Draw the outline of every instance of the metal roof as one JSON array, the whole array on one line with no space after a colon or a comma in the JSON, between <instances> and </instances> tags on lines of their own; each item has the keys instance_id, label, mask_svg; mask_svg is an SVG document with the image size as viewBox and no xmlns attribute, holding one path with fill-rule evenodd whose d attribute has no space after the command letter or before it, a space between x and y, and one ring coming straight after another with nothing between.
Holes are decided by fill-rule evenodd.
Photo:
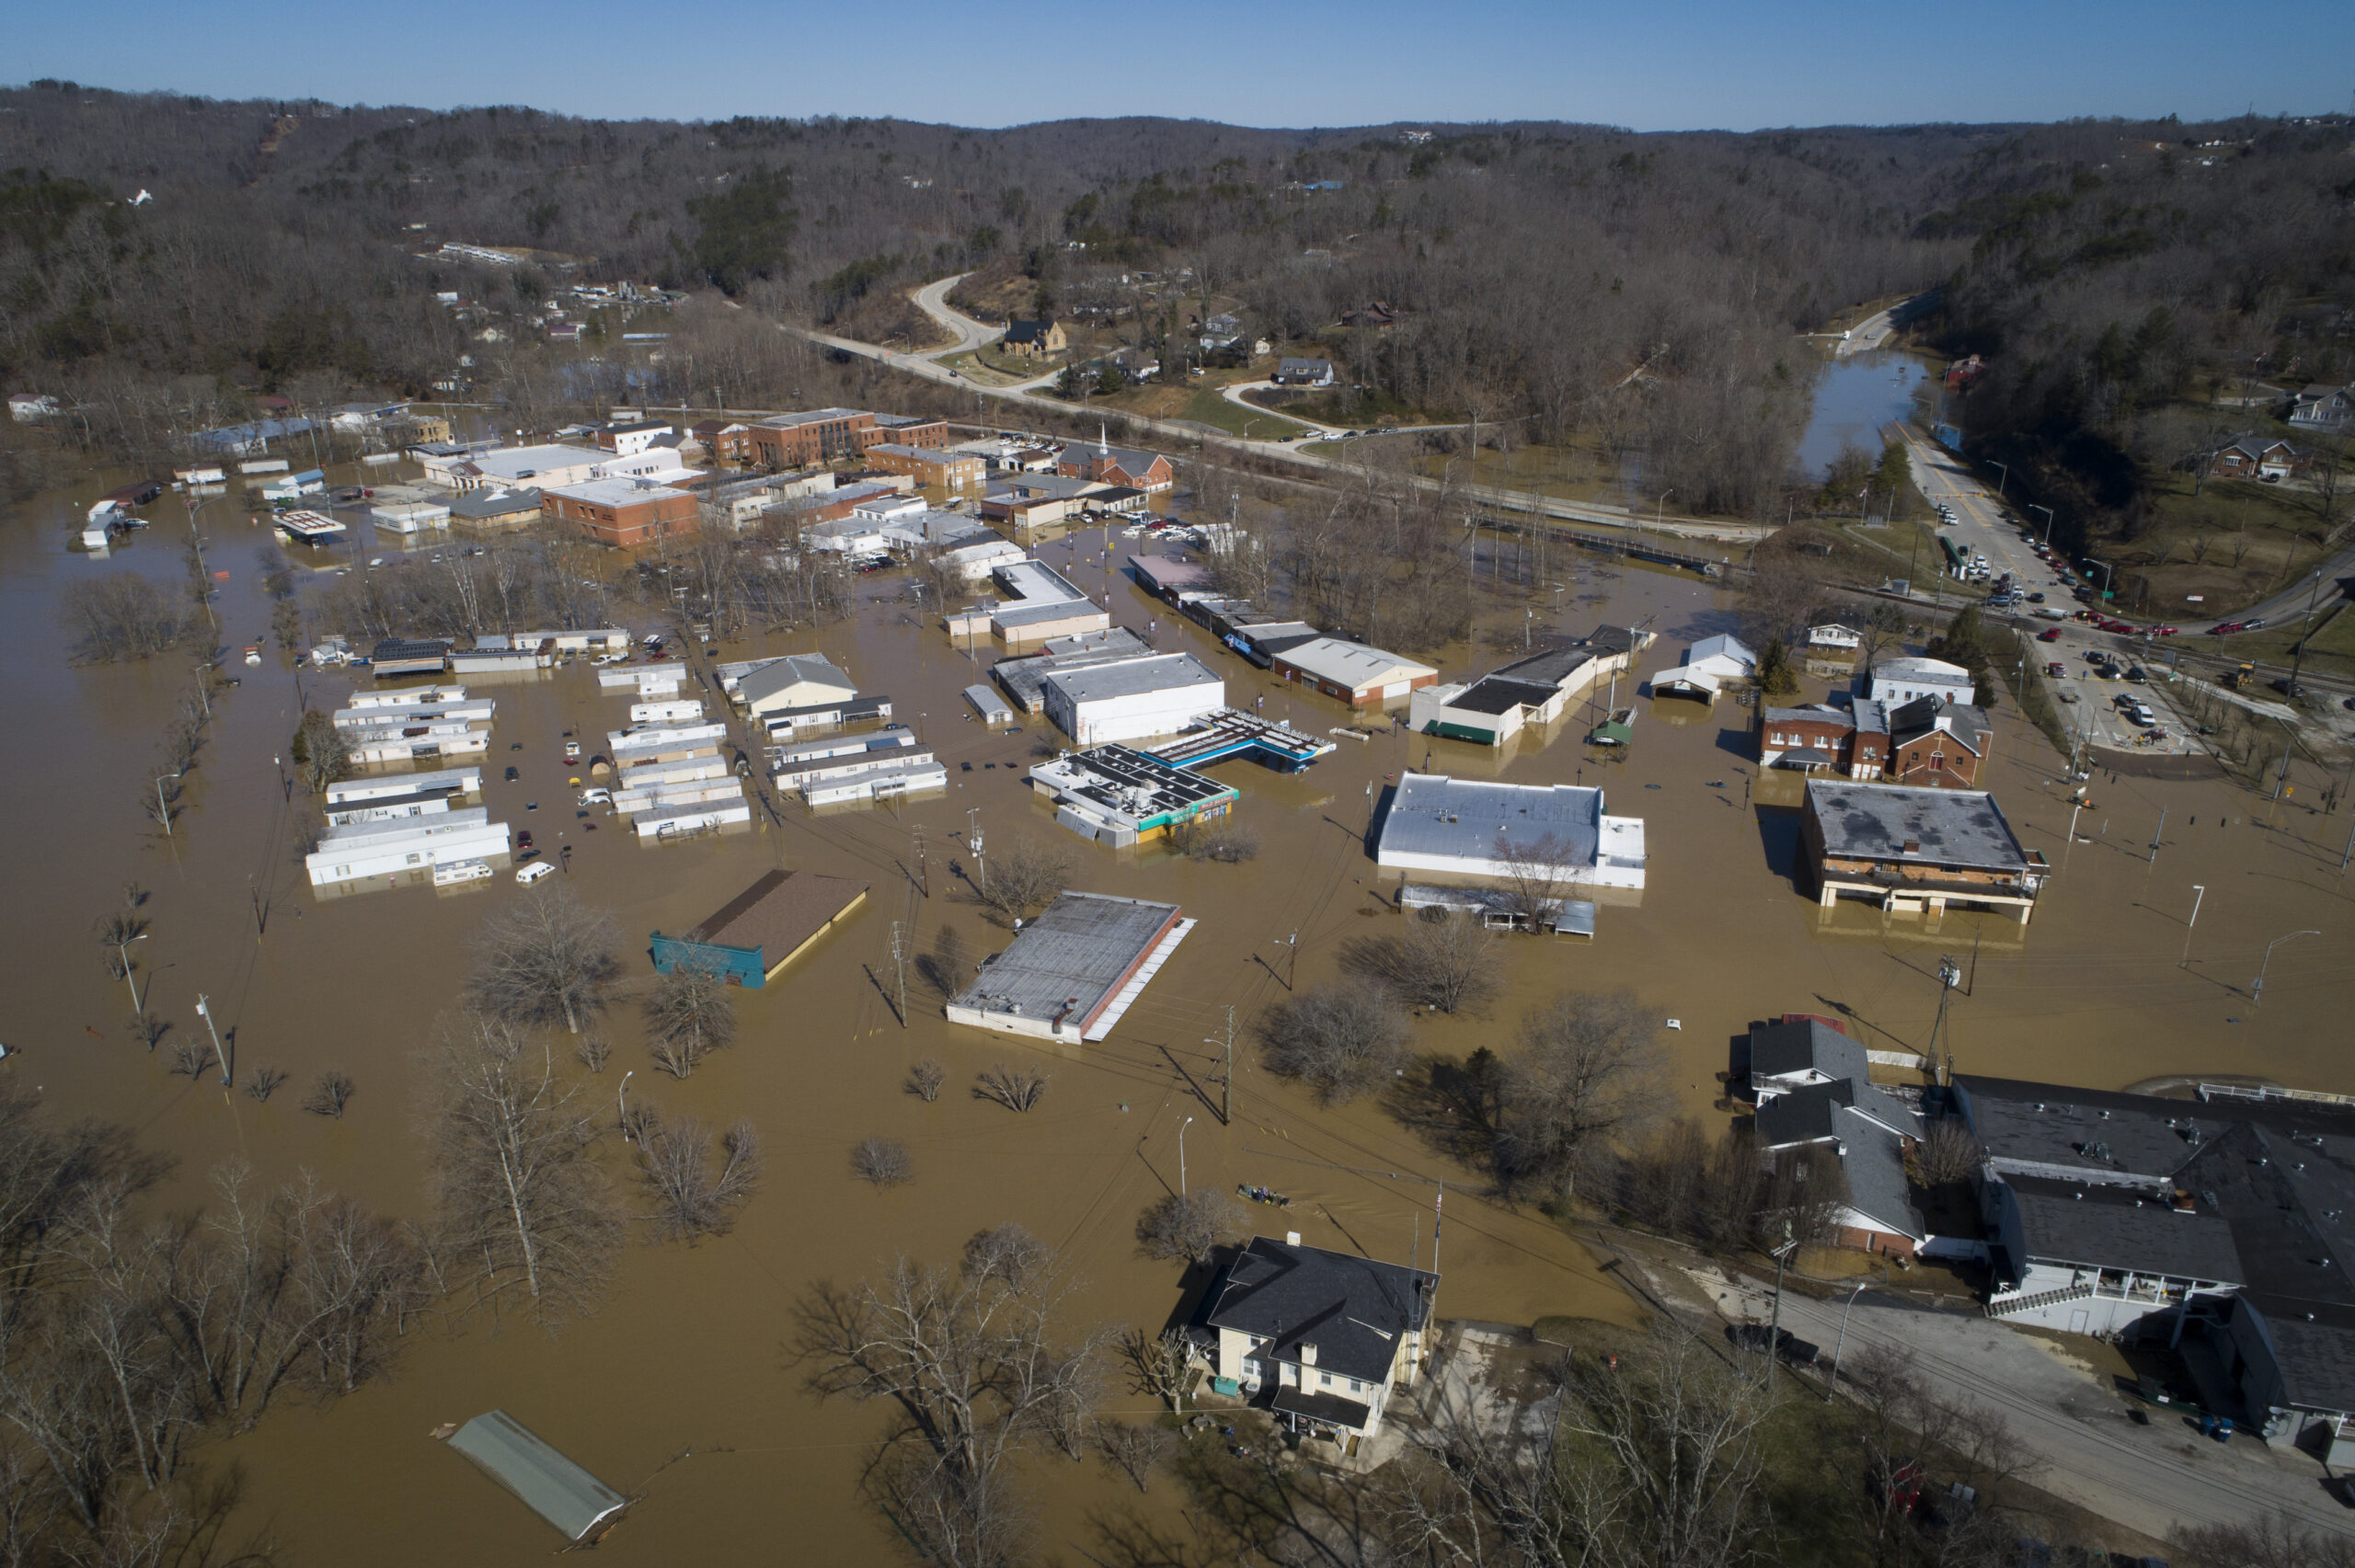
<instances>
[{"instance_id":1,"label":"metal roof","mask_svg":"<svg viewBox=\"0 0 2355 1568\"><path fill-rule=\"evenodd\" d=\"M994 1013L1015 1012L1035 1020L1086 1019L1110 998L1182 914L1178 905L1067 891L1022 929L1010 946L986 962L973 982L948 1005Z\"/></svg>"},{"instance_id":2,"label":"metal roof","mask_svg":"<svg viewBox=\"0 0 2355 1568\"><path fill-rule=\"evenodd\" d=\"M626 1507L628 1501L500 1409L469 1420L448 1438L448 1443L572 1540L582 1540L609 1517Z\"/></svg>"},{"instance_id":3,"label":"metal roof","mask_svg":"<svg viewBox=\"0 0 2355 1568\"><path fill-rule=\"evenodd\" d=\"M1045 684L1063 692L1074 704L1107 701L1212 685L1223 690L1223 680L1188 653L1172 653L1058 670L1047 674Z\"/></svg>"},{"instance_id":4,"label":"metal roof","mask_svg":"<svg viewBox=\"0 0 2355 1568\"><path fill-rule=\"evenodd\" d=\"M1857 784L1813 779L1807 785L1806 808L1821 828L1826 855L2026 874L2028 860L1990 793L1924 787Z\"/></svg>"},{"instance_id":5,"label":"metal roof","mask_svg":"<svg viewBox=\"0 0 2355 1568\"><path fill-rule=\"evenodd\" d=\"M1372 647L1339 638L1323 635L1284 649L1280 656L1285 664L1329 683L1352 688L1386 684L1436 674L1435 669Z\"/></svg>"},{"instance_id":6,"label":"metal roof","mask_svg":"<svg viewBox=\"0 0 2355 1568\"><path fill-rule=\"evenodd\" d=\"M1524 785L1409 773L1397 784L1379 835L1377 853L1451 857L1485 863L1495 859L1495 846L1500 834L1516 842L1533 841L1550 832L1568 846L1568 864L1591 866L1599 848L1604 794L1600 788L1572 785Z\"/></svg>"}]
</instances>

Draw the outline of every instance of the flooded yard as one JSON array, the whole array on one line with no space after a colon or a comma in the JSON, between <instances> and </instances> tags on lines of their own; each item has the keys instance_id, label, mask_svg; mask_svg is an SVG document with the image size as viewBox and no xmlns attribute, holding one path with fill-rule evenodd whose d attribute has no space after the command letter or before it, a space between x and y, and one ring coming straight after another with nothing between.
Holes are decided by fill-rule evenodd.
<instances>
[{"instance_id":1,"label":"flooded yard","mask_svg":"<svg viewBox=\"0 0 2355 1568\"><path fill-rule=\"evenodd\" d=\"M867 883L867 906L763 990L739 994L740 1041L680 1083L653 1072L626 1000L604 1022L615 1053L594 1085L718 1122L750 1117L765 1136L769 1174L733 1234L692 1247L633 1245L603 1310L554 1336L483 1314L422 1329L396 1374L321 1412L292 1406L200 1457L246 1465L248 1515L300 1562L506 1561L555 1545L545 1526L426 1434L500 1405L641 1505L603 1548L619 1562L654 1564L789 1547L795 1559L873 1562L890 1553L890 1527L854 1500L878 1414L810 1399L787 1357L787 1309L810 1281L872 1274L892 1253L944 1260L978 1228L1017 1220L1064 1252L1085 1279L1083 1316L1157 1330L1181 1296L1178 1271L1136 1254L1137 1213L1178 1183L1180 1135L1190 1185L1265 1185L1292 1200L1259 1221L1321 1245L1430 1265L1433 1181L1449 1181L1438 1314L1521 1324L1549 1314L1633 1320L1628 1298L1542 1214L1502 1208L1368 1100L1333 1112L1258 1070L1251 1022L1282 995L1294 935L1301 989L1335 978L1340 944L1398 919L1363 840L1383 785L1408 768L1606 786L1612 811L1646 821L1648 888L1603 907L1594 941L1508 938L1506 992L1485 1017L1418 1020L1418 1046L1455 1055L1507 1040L1521 1013L1561 989L1633 989L1660 1019L1680 1111L1712 1119L1730 1041L1753 1019L1790 1011L1838 1013L1877 1049L1922 1050L1936 1009L1941 956L1967 966L1947 1021L1959 1070L2115 1088L2169 1074L2254 1074L2303 1089L2355 1093L2344 1021L2355 972L2355 893L2338 865L2347 823L2224 784L2097 778L2072 844L2055 757L2008 704L1998 710L1993 785L2021 841L2056 867L2033 921L1820 909L1795 884L1797 780L1754 777L1748 708L1637 698L1633 746L1604 761L1582 745L1592 707L1500 751L1394 733L1352 741L1291 778L1237 761L1219 768L1265 848L1255 863L1225 866L1080 843L1022 782L1048 729L989 733L959 697L994 658L956 648L883 575L855 621L725 650L827 653L948 764L946 793L681 843L646 846L610 818L575 818L560 736L619 727L627 709L581 666L474 688L500 704L483 773L489 814L571 853L566 887L621 921L628 981L648 977L645 933L685 930L771 867L805 868ZM113 669L72 666L56 611L66 584L95 572L178 576L172 507L108 562L65 554L54 498L17 511L0 540L0 613L26 747L1 780L13 981L0 1000L1 1065L64 1117L109 1116L178 1162L167 1200L195 1202L208 1167L241 1156L274 1182L305 1171L393 1214L424 1210L417 1055L457 995L473 932L492 910L534 895L505 875L460 889L400 886L321 899L304 884L295 841L317 803L282 789L279 765L304 704L336 706L349 675L293 670L274 650L222 697L185 814L167 841L139 814L147 762L188 681L181 658ZM1028 834L1071 848L1078 888L1178 903L1200 922L1107 1041L1069 1057L948 1024L913 969L905 1025L893 1013L892 924L923 954L952 929L970 956L1005 947L959 880L972 812L994 846ZM172 1075L124 1032L129 999L88 933L134 880L150 890L140 982L182 1034L202 992L245 1067L349 1071L358 1093L340 1122ZM1189 648L1226 679L1229 700L1320 733L1363 717L1269 680L1110 570L1138 543L1089 534L1041 553L1162 648ZM1557 612L1561 632L1656 616L1647 673L1731 619L1724 589L1676 574L1587 563ZM1047 1536L1072 1556L1097 1514L1139 1506L1174 1522L1175 1484L1142 1497L1096 1466L1043 1460ZM256 642L270 618L251 557L262 529L209 511L224 644ZM1020 1116L967 1094L973 1073L1002 1059L1042 1066L1053 1082L1040 1107ZM909 1146L913 1183L879 1191L850 1175L849 1148L872 1134ZM1234 1124L1212 1110L1229 1009L1237 1033ZM950 1071L936 1104L901 1092L910 1064L929 1055ZM1451 681L1511 658L1519 638L1445 659ZM2269 941L2307 927L2324 933L2275 950L2260 1011L2247 994Z\"/></svg>"}]
</instances>

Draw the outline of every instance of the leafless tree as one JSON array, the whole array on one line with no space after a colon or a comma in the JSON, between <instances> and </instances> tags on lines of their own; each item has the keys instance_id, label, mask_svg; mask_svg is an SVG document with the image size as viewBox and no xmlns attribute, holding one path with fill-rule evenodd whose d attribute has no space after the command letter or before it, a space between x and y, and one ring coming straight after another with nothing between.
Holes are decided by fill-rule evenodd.
<instances>
[{"instance_id":1,"label":"leafless tree","mask_svg":"<svg viewBox=\"0 0 2355 1568\"><path fill-rule=\"evenodd\" d=\"M926 1058L914 1064L905 1082L905 1091L928 1103L935 1102L947 1076L947 1070L934 1059Z\"/></svg>"},{"instance_id":2,"label":"leafless tree","mask_svg":"<svg viewBox=\"0 0 2355 1568\"><path fill-rule=\"evenodd\" d=\"M1613 1142L1637 1131L1658 1109L1662 1058L1648 1014L1631 991L1599 994L1563 992L1522 1019L1516 1053L1506 1061L1492 1149L1492 1170L1501 1191L1533 1190L1548 1195L1568 1193L1580 1174Z\"/></svg>"},{"instance_id":3,"label":"leafless tree","mask_svg":"<svg viewBox=\"0 0 2355 1568\"><path fill-rule=\"evenodd\" d=\"M2284 1514L2259 1516L2242 1524L2180 1528L2167 1538L2172 1560L2190 1568L2355 1568L2355 1539L2306 1527Z\"/></svg>"},{"instance_id":4,"label":"leafless tree","mask_svg":"<svg viewBox=\"0 0 2355 1568\"><path fill-rule=\"evenodd\" d=\"M1976 1138L1959 1117L1942 1117L1931 1123L1926 1133L1913 1152L1919 1180L1925 1187L1969 1180L1978 1173L1984 1154Z\"/></svg>"},{"instance_id":5,"label":"leafless tree","mask_svg":"<svg viewBox=\"0 0 2355 1568\"><path fill-rule=\"evenodd\" d=\"M962 1266L952 1270L895 1258L884 1278L844 1288L823 1282L807 1290L794 1310L793 1354L820 1397L890 1402L900 1417L868 1472L870 1492L927 1560L958 1568L998 1568L1021 1555L1030 1533L1030 1509L1017 1491L1009 1461L1067 1427L1100 1347L1100 1334L1067 1341L1061 1318L1073 1287L1049 1252L1016 1227L1003 1227L969 1242Z\"/></svg>"},{"instance_id":6,"label":"leafless tree","mask_svg":"<svg viewBox=\"0 0 2355 1568\"><path fill-rule=\"evenodd\" d=\"M643 1003L649 1027L649 1048L659 1065L676 1079L687 1077L707 1054L733 1043L736 1025L732 991L714 967L684 961L655 980Z\"/></svg>"},{"instance_id":7,"label":"leafless tree","mask_svg":"<svg viewBox=\"0 0 2355 1568\"><path fill-rule=\"evenodd\" d=\"M621 969L613 951L619 937L610 915L580 905L562 891L526 898L486 921L476 936L477 966L466 985L468 1005L486 1017L518 1025L546 1025L560 1022L574 1035L605 1005L604 990Z\"/></svg>"},{"instance_id":8,"label":"leafless tree","mask_svg":"<svg viewBox=\"0 0 2355 1568\"><path fill-rule=\"evenodd\" d=\"M1499 987L1499 962L1495 937L1474 917L1465 912L1432 909L1407 921L1399 934L1355 938L1343 945L1340 956L1344 968L1369 980L1387 987L1409 1001L1448 1013L1478 1013Z\"/></svg>"},{"instance_id":9,"label":"leafless tree","mask_svg":"<svg viewBox=\"0 0 2355 1568\"><path fill-rule=\"evenodd\" d=\"M592 1073L601 1073L610 1057L610 1043L600 1030L592 1027L581 1035L575 1046L575 1058Z\"/></svg>"},{"instance_id":10,"label":"leafless tree","mask_svg":"<svg viewBox=\"0 0 2355 1568\"><path fill-rule=\"evenodd\" d=\"M1168 1195L1146 1207L1137 1223L1136 1237L1141 1252L1153 1259L1205 1263L1220 1246L1240 1235L1246 1226L1240 1206L1223 1191L1208 1187L1192 1189L1182 1195Z\"/></svg>"},{"instance_id":11,"label":"leafless tree","mask_svg":"<svg viewBox=\"0 0 2355 1568\"><path fill-rule=\"evenodd\" d=\"M64 612L76 658L86 662L119 662L149 658L178 644L188 624L155 584L131 572L118 570L74 584L66 592Z\"/></svg>"},{"instance_id":12,"label":"leafless tree","mask_svg":"<svg viewBox=\"0 0 2355 1568\"><path fill-rule=\"evenodd\" d=\"M724 1234L733 1227L736 1213L756 1191L764 1170L757 1134L750 1122L739 1121L719 1136L717 1164L712 1156L713 1135L705 1124L691 1118L672 1123L650 1112L632 1138L652 1211L649 1218L655 1239L695 1241L704 1236Z\"/></svg>"},{"instance_id":13,"label":"leafless tree","mask_svg":"<svg viewBox=\"0 0 2355 1568\"><path fill-rule=\"evenodd\" d=\"M619 1237L619 1222L594 1154L600 1128L575 1083L559 1075L552 1045L533 1042L514 1024L471 1013L446 1024L430 1058L427 1131L433 1144L437 1249L450 1272L467 1271L476 1299L496 1302L520 1288L535 1318L549 1323L589 1308L603 1286Z\"/></svg>"},{"instance_id":14,"label":"leafless tree","mask_svg":"<svg viewBox=\"0 0 2355 1568\"><path fill-rule=\"evenodd\" d=\"M191 1037L183 1037L173 1046L167 1058L168 1070L174 1075L190 1077L192 1081L201 1077L213 1067L215 1054L209 1041Z\"/></svg>"},{"instance_id":15,"label":"leafless tree","mask_svg":"<svg viewBox=\"0 0 2355 1568\"><path fill-rule=\"evenodd\" d=\"M971 972L971 966L961 936L954 925L943 924L936 933L932 953L919 956L916 962L919 973L943 1000L955 996L963 989Z\"/></svg>"},{"instance_id":16,"label":"leafless tree","mask_svg":"<svg viewBox=\"0 0 2355 1568\"><path fill-rule=\"evenodd\" d=\"M1134 1328L1122 1331L1116 1344L1134 1392L1169 1402L1172 1412L1182 1413L1184 1398L1192 1379L1192 1347L1183 1330L1172 1328L1155 1337Z\"/></svg>"},{"instance_id":17,"label":"leafless tree","mask_svg":"<svg viewBox=\"0 0 2355 1568\"><path fill-rule=\"evenodd\" d=\"M1857 628L1863 670L1867 675L1876 668L1882 655L1890 650L1901 648L1909 625L1904 612L1892 602L1878 601Z\"/></svg>"},{"instance_id":18,"label":"leafless tree","mask_svg":"<svg viewBox=\"0 0 2355 1568\"><path fill-rule=\"evenodd\" d=\"M1265 1065L1280 1076L1300 1080L1315 1090L1322 1104L1340 1104L1387 1083L1406 1059L1407 1021L1394 999L1381 988L1333 983L1274 1004L1259 1023Z\"/></svg>"},{"instance_id":19,"label":"leafless tree","mask_svg":"<svg viewBox=\"0 0 2355 1568\"><path fill-rule=\"evenodd\" d=\"M1505 910L1534 929L1559 908L1572 885L1571 877L1580 859L1573 841L1551 830L1518 841L1499 829L1491 857L1505 868L1503 898Z\"/></svg>"},{"instance_id":20,"label":"leafless tree","mask_svg":"<svg viewBox=\"0 0 2355 1568\"><path fill-rule=\"evenodd\" d=\"M323 794L328 784L345 776L353 765L350 740L327 715L306 709L290 743L290 755L294 764L297 782L312 795Z\"/></svg>"},{"instance_id":21,"label":"leafless tree","mask_svg":"<svg viewBox=\"0 0 2355 1568\"><path fill-rule=\"evenodd\" d=\"M135 1040L152 1053L161 1039L171 1029L171 1024L151 1013L139 1015L127 1022L126 1027Z\"/></svg>"},{"instance_id":22,"label":"leafless tree","mask_svg":"<svg viewBox=\"0 0 2355 1568\"><path fill-rule=\"evenodd\" d=\"M851 1150L850 1162L853 1174L879 1187L902 1185L913 1179L913 1164L905 1146L898 1140L871 1137L860 1139Z\"/></svg>"},{"instance_id":23,"label":"leafless tree","mask_svg":"<svg viewBox=\"0 0 2355 1568\"><path fill-rule=\"evenodd\" d=\"M1251 830L1224 818L1210 820L1192 818L1173 828L1167 838L1172 849L1192 859L1226 864L1240 864L1256 858L1261 846L1258 835Z\"/></svg>"},{"instance_id":24,"label":"leafless tree","mask_svg":"<svg viewBox=\"0 0 2355 1568\"><path fill-rule=\"evenodd\" d=\"M1177 1436L1159 1423L1098 1422L1096 1436L1108 1466L1131 1482L1141 1494L1149 1492L1154 1472L1167 1462L1177 1445Z\"/></svg>"},{"instance_id":25,"label":"leafless tree","mask_svg":"<svg viewBox=\"0 0 2355 1568\"><path fill-rule=\"evenodd\" d=\"M266 1103L276 1091L287 1082L289 1075L283 1070L272 1066L261 1066L253 1071L247 1086L247 1094L258 1103Z\"/></svg>"},{"instance_id":26,"label":"leafless tree","mask_svg":"<svg viewBox=\"0 0 2355 1568\"><path fill-rule=\"evenodd\" d=\"M994 1064L978 1074L973 1093L974 1098L993 1101L1018 1113L1033 1108L1044 1095L1050 1082L1049 1076L1028 1069L1017 1069L1001 1062Z\"/></svg>"},{"instance_id":27,"label":"leafless tree","mask_svg":"<svg viewBox=\"0 0 2355 1568\"><path fill-rule=\"evenodd\" d=\"M1066 887L1074 863L1068 850L1028 835L1017 837L1002 850L990 853L978 870L975 895L987 910L1005 921L1023 918L1051 903Z\"/></svg>"},{"instance_id":28,"label":"leafless tree","mask_svg":"<svg viewBox=\"0 0 2355 1568\"><path fill-rule=\"evenodd\" d=\"M136 798L143 815L156 825L168 830L180 816L180 802L185 793L183 781L167 773L155 776L136 790Z\"/></svg>"},{"instance_id":29,"label":"leafless tree","mask_svg":"<svg viewBox=\"0 0 2355 1568\"><path fill-rule=\"evenodd\" d=\"M303 1108L308 1113L340 1120L355 1089L355 1085L350 1076L339 1070L324 1070L316 1078L303 1103Z\"/></svg>"},{"instance_id":30,"label":"leafless tree","mask_svg":"<svg viewBox=\"0 0 2355 1568\"><path fill-rule=\"evenodd\" d=\"M1887 1346L1871 1346L1844 1367L1855 1413L1844 1466L1862 1482L1848 1489L1858 1545L1869 1562L1930 1568L1969 1568L2003 1560L2022 1532L2023 1520L2007 1506L2028 1468L2002 1418L1971 1401L1948 1398L1922 1380L1908 1356ZM1937 1510L1939 1528L1924 1531L1914 1510L1925 1504ZM2340 1561L2355 1563L2354 1552Z\"/></svg>"}]
</instances>

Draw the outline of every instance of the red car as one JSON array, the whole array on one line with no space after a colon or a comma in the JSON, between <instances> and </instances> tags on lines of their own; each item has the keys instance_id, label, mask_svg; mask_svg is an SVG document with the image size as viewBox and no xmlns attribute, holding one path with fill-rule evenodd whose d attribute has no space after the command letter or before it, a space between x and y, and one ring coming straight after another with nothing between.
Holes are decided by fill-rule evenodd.
<instances>
[{"instance_id":1,"label":"red car","mask_svg":"<svg viewBox=\"0 0 2355 1568\"><path fill-rule=\"evenodd\" d=\"M2160 636L2171 636L2178 634L2178 629L2171 625L2163 625L2154 628L2154 635Z\"/></svg>"},{"instance_id":2,"label":"red car","mask_svg":"<svg viewBox=\"0 0 2355 1568\"><path fill-rule=\"evenodd\" d=\"M517 848L522 851L531 851L534 847L533 834L528 830L519 830L517 837Z\"/></svg>"},{"instance_id":3,"label":"red car","mask_svg":"<svg viewBox=\"0 0 2355 1568\"><path fill-rule=\"evenodd\" d=\"M2218 624L2211 628L2210 635L2218 635L2239 632L2245 629L2245 624L2238 622L2231 622Z\"/></svg>"},{"instance_id":4,"label":"red car","mask_svg":"<svg viewBox=\"0 0 2355 1568\"><path fill-rule=\"evenodd\" d=\"M2039 632L2038 640L2048 643L2056 642L2061 638L2061 630L2057 627Z\"/></svg>"}]
</instances>

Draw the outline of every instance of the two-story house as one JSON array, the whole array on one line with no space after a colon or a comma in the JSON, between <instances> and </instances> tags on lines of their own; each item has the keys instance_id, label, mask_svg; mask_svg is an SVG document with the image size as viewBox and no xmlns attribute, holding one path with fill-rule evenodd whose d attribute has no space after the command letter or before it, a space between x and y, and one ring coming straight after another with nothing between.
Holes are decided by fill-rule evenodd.
<instances>
[{"instance_id":1,"label":"two-story house","mask_svg":"<svg viewBox=\"0 0 2355 1568\"><path fill-rule=\"evenodd\" d=\"M1303 1244L1298 1231L1280 1241L1259 1236L1229 1257L1213 1281L1190 1328L1197 1344L1213 1362L1216 1387L1270 1411L1294 1431L1329 1437L1362 1437L1378 1432L1391 1394L1411 1389L1423 1368L1437 1274Z\"/></svg>"},{"instance_id":2,"label":"two-story house","mask_svg":"<svg viewBox=\"0 0 2355 1568\"><path fill-rule=\"evenodd\" d=\"M1068 347L1068 336L1059 323L1051 319L1011 320L999 343L1003 351L1018 357L1042 359L1064 352Z\"/></svg>"},{"instance_id":3,"label":"two-story house","mask_svg":"<svg viewBox=\"0 0 2355 1568\"><path fill-rule=\"evenodd\" d=\"M1835 1217L1837 1244L1898 1256L1911 1256L1928 1238L1928 1230L1911 1196L1904 1166L1905 1154L1921 1135L1919 1114L1890 1092L1871 1082L1866 1047L1825 1018L1792 1013L1780 1021L1754 1025L1748 1036L1749 1084L1756 1107L1753 1125L1756 1144L1765 1155L1813 1146L1829 1146L1838 1160L1848 1189Z\"/></svg>"}]
</instances>

